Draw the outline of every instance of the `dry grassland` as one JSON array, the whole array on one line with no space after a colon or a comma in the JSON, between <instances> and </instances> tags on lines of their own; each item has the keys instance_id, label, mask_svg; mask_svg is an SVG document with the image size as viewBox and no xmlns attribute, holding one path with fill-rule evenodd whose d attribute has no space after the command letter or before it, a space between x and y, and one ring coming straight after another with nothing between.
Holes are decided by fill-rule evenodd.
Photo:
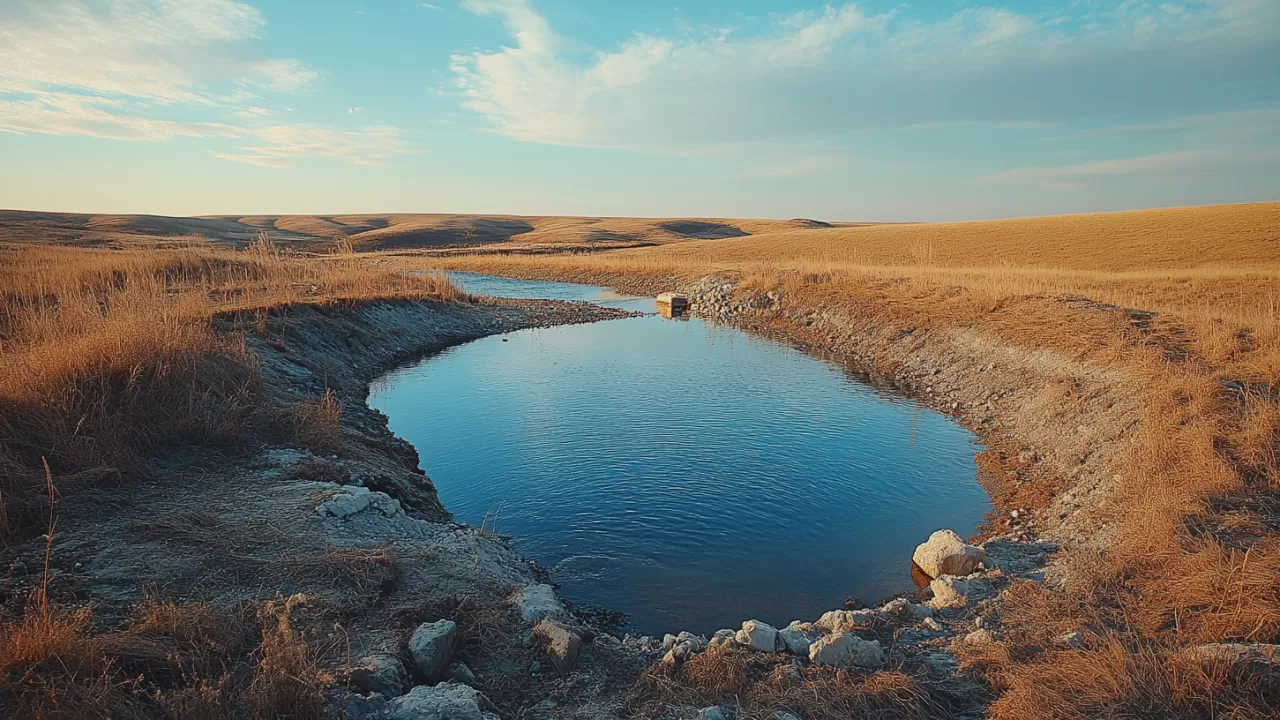
<instances>
[{"instance_id":1,"label":"dry grassland","mask_svg":"<svg viewBox=\"0 0 1280 720\"><path fill-rule=\"evenodd\" d=\"M751 220L712 218L597 218L549 216L406 214L307 216L217 216L193 218L135 215L98 215L0 210L0 242L29 242L108 246L153 245L157 239L185 238L244 247L263 233L274 242L303 249L326 250L340 245L365 251L484 245L509 242L520 245L555 244L668 243L703 238L721 238L825 226L810 220Z\"/></svg>"},{"instance_id":2,"label":"dry grassland","mask_svg":"<svg viewBox=\"0 0 1280 720\"><path fill-rule=\"evenodd\" d=\"M1230 660L1230 651L1206 664L1187 649L1206 643L1280 642L1280 203L969 223L811 230L589 255L538 257L457 257L438 264L453 268L511 275L602 283L646 292L713 273L739 278L748 289L778 291L788 308L838 308L886 327L976 331L1009 347L1051 352L1074 361L1122 372L1143 407L1141 427L1130 451L1107 470L1119 477L1111 548L1068 553L1073 583L1063 591L1027 587L1008 602L1006 625L1021 628L1004 643L967 659L996 696L990 714L999 720L1143 717L1273 717L1280 700L1277 673ZM1051 629L1087 627L1090 640L1085 648L1053 650ZM1156 313L1126 314L1121 307Z\"/></svg>"},{"instance_id":3,"label":"dry grassland","mask_svg":"<svg viewBox=\"0 0 1280 720\"><path fill-rule=\"evenodd\" d=\"M1119 476L1114 540L1106 550L1069 553L1073 582L1066 590L1020 586L1003 608L1006 641L964 658L992 692L991 716L1001 720L1032 718L1274 717L1280 698L1277 675L1227 660L1207 662L1187 650L1207 642L1280 642L1280 203L955 224L826 228L788 221L706 221L440 216L362 216L185 219L21 214L43 241L134 247L122 250L8 245L0 254L0 539L29 538L50 528L50 499L81 486L111 482L167 442L240 443L246 431L279 432L320 448L333 443L334 406L322 396L282 418L265 411L242 336L214 331L213 318L236 312L243 333L281 304L405 297L455 301L461 296L445 279L391 270L427 264L428 259L367 253L305 258L250 239L261 229L286 242L353 249L425 247L483 234L507 241L582 242L639 234L664 246L592 254L429 258L431 265L511 275L592 282L648 291L715 273L736 277L750 290L777 290L791 308L837 308L886 326L977 332L1009 347L1057 353L1074 361L1123 373L1144 409L1138 438L1110 471ZM313 656L290 629L288 603L264 609L260 623L218 620L203 608L147 603L123 635L95 633L86 616L36 598L0 629L0 706L40 717L116 716L271 717L291 703L300 717L313 716L322 683ZM889 717L939 717L943 712L910 678L890 673L876 680L846 679L821 691L839 702L823 704L817 686L744 685L726 674L745 693L801 693L816 718L822 709ZM220 249L211 243L165 240L165 252L141 249L150 238L194 232L247 249ZM1089 638L1082 648L1054 649L1051 633L1085 627ZM0 239L15 239L14 213L0 213ZM154 678L140 690L120 683L140 673ZM720 683L721 668L707 667L706 682ZM1159 313L1136 320L1119 307ZM46 458L58 489L50 489Z\"/></svg>"}]
</instances>

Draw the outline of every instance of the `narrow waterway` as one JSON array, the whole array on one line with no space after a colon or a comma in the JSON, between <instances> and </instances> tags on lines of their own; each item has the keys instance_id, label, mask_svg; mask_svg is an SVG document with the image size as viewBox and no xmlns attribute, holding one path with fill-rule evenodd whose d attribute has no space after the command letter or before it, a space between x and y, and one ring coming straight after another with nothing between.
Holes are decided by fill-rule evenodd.
<instances>
[{"instance_id":1,"label":"narrow waterway","mask_svg":"<svg viewBox=\"0 0 1280 720\"><path fill-rule=\"evenodd\" d=\"M909 399L890 395L853 379L837 365L743 332L697 320L669 320L652 315L593 324L518 331L462 345L387 375L375 385L368 402L389 416L391 430L414 444L445 505L458 520L511 535L523 553L549 566L569 601L627 613L632 628L655 634L684 629L707 633L754 617L775 624L816 617L852 597L871 603L912 587L909 561L914 547L939 527L971 535L990 503L975 479L975 437L961 426ZM583 300L653 312L653 300L621 297L602 287L457 275L471 293Z\"/></svg>"}]
</instances>

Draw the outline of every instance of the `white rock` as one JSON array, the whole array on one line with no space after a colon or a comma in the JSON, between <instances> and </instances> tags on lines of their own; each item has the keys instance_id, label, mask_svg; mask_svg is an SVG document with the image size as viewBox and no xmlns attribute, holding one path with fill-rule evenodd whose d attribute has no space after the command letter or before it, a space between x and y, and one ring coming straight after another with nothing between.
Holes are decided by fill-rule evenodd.
<instances>
[{"instance_id":1,"label":"white rock","mask_svg":"<svg viewBox=\"0 0 1280 720\"><path fill-rule=\"evenodd\" d=\"M932 616L933 612L929 607L911 602L904 598L898 598L885 604L881 609L885 613L892 614L905 615L916 620L922 620Z\"/></svg>"},{"instance_id":2,"label":"white rock","mask_svg":"<svg viewBox=\"0 0 1280 720\"><path fill-rule=\"evenodd\" d=\"M973 631L965 636L964 641L969 644L978 645L985 645L995 642L995 636L986 628Z\"/></svg>"},{"instance_id":3,"label":"white rock","mask_svg":"<svg viewBox=\"0 0 1280 720\"><path fill-rule=\"evenodd\" d=\"M717 647L721 645L730 645L736 643L736 631L729 629L722 629L716 631L709 642L709 647Z\"/></svg>"},{"instance_id":4,"label":"white rock","mask_svg":"<svg viewBox=\"0 0 1280 720\"><path fill-rule=\"evenodd\" d=\"M775 652L781 647L777 629L770 625L756 620L748 620L743 623L742 629L737 632L736 637L737 643L763 652Z\"/></svg>"},{"instance_id":5,"label":"white rock","mask_svg":"<svg viewBox=\"0 0 1280 720\"><path fill-rule=\"evenodd\" d=\"M986 556L985 549L965 543L961 537L949 529L935 531L926 542L918 546L913 555L913 562L924 572L934 578L944 575L964 576L973 573Z\"/></svg>"},{"instance_id":6,"label":"white rock","mask_svg":"<svg viewBox=\"0 0 1280 720\"><path fill-rule=\"evenodd\" d=\"M819 638L817 634L805 629L805 627L812 627L810 624L794 621L785 628L778 631L784 649L789 653L802 657L808 657L810 645Z\"/></svg>"},{"instance_id":7,"label":"white rock","mask_svg":"<svg viewBox=\"0 0 1280 720\"><path fill-rule=\"evenodd\" d=\"M419 672L429 681L437 680L450 662L457 644L457 633L456 624L450 620L442 620L432 623L424 623L417 628L412 635L409 642L410 653Z\"/></svg>"},{"instance_id":8,"label":"white rock","mask_svg":"<svg viewBox=\"0 0 1280 720\"><path fill-rule=\"evenodd\" d=\"M776 711L773 716L773 720L801 720L801 718L797 715L788 711Z\"/></svg>"},{"instance_id":9,"label":"white rock","mask_svg":"<svg viewBox=\"0 0 1280 720\"><path fill-rule=\"evenodd\" d=\"M871 612L863 611L835 610L823 614L814 625L817 629L827 633L846 632L860 625L871 622L873 618Z\"/></svg>"},{"instance_id":10,"label":"white rock","mask_svg":"<svg viewBox=\"0 0 1280 720\"><path fill-rule=\"evenodd\" d=\"M497 716L483 710L489 703L478 691L465 685L447 682L432 687L426 686L415 687L409 693L386 704L381 717L385 720L497 720Z\"/></svg>"},{"instance_id":11,"label":"white rock","mask_svg":"<svg viewBox=\"0 0 1280 720\"><path fill-rule=\"evenodd\" d=\"M566 608L556 595L554 590L550 585L542 584L524 586L517 591L514 600L524 621L532 623L546 618L561 619L567 617L568 613Z\"/></svg>"},{"instance_id":12,"label":"white rock","mask_svg":"<svg viewBox=\"0 0 1280 720\"><path fill-rule=\"evenodd\" d=\"M811 645L809 657L813 664L846 667L879 668L884 662L883 651L878 641L867 641L850 633L838 632L832 635L822 637Z\"/></svg>"},{"instance_id":13,"label":"white rock","mask_svg":"<svg viewBox=\"0 0 1280 720\"><path fill-rule=\"evenodd\" d=\"M578 633L556 620L552 619L543 619L534 628L534 634L543 640L547 653L558 672L564 673L572 670L576 667L583 640Z\"/></svg>"},{"instance_id":14,"label":"white rock","mask_svg":"<svg viewBox=\"0 0 1280 720\"><path fill-rule=\"evenodd\" d=\"M932 580L929 587L934 596L930 603L934 609L966 607L970 599L979 599L985 596L990 591L990 585L987 581L977 578L961 578L949 575L944 575Z\"/></svg>"},{"instance_id":15,"label":"white rock","mask_svg":"<svg viewBox=\"0 0 1280 720\"><path fill-rule=\"evenodd\" d=\"M731 716L731 711L721 706L712 706L699 711L698 716L698 720L730 720Z\"/></svg>"},{"instance_id":16,"label":"white rock","mask_svg":"<svg viewBox=\"0 0 1280 720\"><path fill-rule=\"evenodd\" d=\"M335 495L316 507L317 515L346 519L362 511L374 510L388 517L402 514L402 509L398 501L383 493L358 486L345 486Z\"/></svg>"}]
</instances>

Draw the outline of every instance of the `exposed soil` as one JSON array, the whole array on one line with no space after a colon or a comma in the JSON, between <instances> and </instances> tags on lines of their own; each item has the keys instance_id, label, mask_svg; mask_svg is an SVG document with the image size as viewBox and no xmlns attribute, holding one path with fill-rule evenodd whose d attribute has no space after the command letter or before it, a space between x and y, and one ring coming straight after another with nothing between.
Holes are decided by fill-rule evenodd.
<instances>
[{"instance_id":1,"label":"exposed soil","mask_svg":"<svg viewBox=\"0 0 1280 720\"><path fill-rule=\"evenodd\" d=\"M685 671L670 667L635 681L671 647L647 638L611 638L594 616L577 619L594 637L575 672L553 673L543 651L507 601L517 589L549 579L501 536L452 522L410 445L390 434L385 417L365 404L370 381L396 366L474 338L528 327L609 319L625 313L584 304L507 300L465 305L395 302L284 308L264 317L222 317L226 329L243 328L261 363L263 390L276 405L293 406L331 391L343 407L335 438L320 436L310 448L273 440L235 456L183 447L155 460L152 476L66 498L54 548L57 596L98 607L103 623L147 592L226 603L301 593L310 597L305 625L337 669L374 652L405 658L407 637L420 622L450 617L464 627L461 653L503 717L588 718L634 716L687 717L712 696L676 692ZM1105 543L1112 460L1129 443L1141 409L1123 373L1045 351L1029 352L970 331L909 328L872 314L792 305L774 293L746 292L727 279L708 278L684 286L696 314L799 346L878 383L915 397L975 431L987 446L978 463L996 508L980 536L987 546L986 591L968 608L939 610L924 627L912 614L881 608L869 615L860 633L881 641L890 666L923 679L938 713L980 712L986 698L980 685L964 679L954 655L986 618L998 616L999 595L1016 577L1058 583L1051 553L1060 546ZM564 278L651 293L672 288L666 279L627 277ZM17 578L40 571L37 547L14 565ZM335 712L352 699L336 687ZM784 669L790 661L782 658L760 672Z\"/></svg>"}]
</instances>

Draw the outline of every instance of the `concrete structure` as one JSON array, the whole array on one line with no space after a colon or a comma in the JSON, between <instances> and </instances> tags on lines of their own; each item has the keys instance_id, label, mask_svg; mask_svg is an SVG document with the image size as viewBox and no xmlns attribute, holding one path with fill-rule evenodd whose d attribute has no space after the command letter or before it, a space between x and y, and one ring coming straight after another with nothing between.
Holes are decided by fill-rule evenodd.
<instances>
[{"instance_id":1,"label":"concrete structure","mask_svg":"<svg viewBox=\"0 0 1280 720\"><path fill-rule=\"evenodd\" d=\"M664 317L673 317L682 315L687 309L689 305L688 299L685 295L673 292L665 292L658 295L656 299L659 313Z\"/></svg>"}]
</instances>

